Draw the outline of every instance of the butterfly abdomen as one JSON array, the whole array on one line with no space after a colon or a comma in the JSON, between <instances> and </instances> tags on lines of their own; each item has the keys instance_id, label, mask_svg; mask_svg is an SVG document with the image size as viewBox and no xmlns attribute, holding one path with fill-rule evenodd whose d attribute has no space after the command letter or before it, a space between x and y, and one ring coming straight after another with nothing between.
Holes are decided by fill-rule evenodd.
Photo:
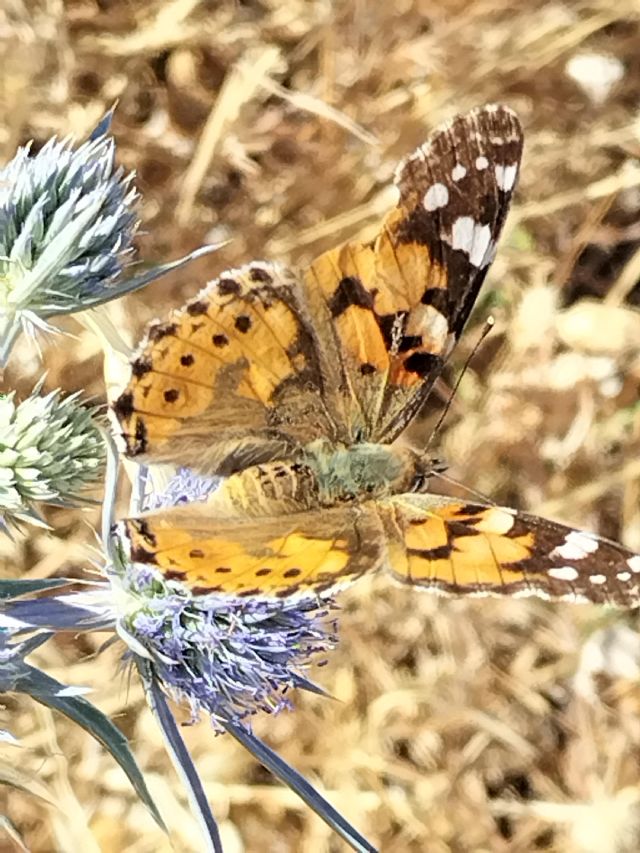
<instances>
[{"instance_id":1,"label":"butterfly abdomen","mask_svg":"<svg viewBox=\"0 0 640 853\"><path fill-rule=\"evenodd\" d=\"M302 463L290 460L286 460L252 466L227 478L210 498L208 503L217 516L250 516L254 517L278 515L286 516L291 513L312 509L318 506L318 485L316 475L310 467Z\"/></svg>"}]
</instances>

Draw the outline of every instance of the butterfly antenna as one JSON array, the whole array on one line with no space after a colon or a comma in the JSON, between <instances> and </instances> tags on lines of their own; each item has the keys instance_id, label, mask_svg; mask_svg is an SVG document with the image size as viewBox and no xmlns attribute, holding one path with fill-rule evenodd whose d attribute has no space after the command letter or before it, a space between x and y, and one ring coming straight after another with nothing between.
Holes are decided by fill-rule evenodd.
<instances>
[{"instance_id":1,"label":"butterfly antenna","mask_svg":"<svg viewBox=\"0 0 640 853\"><path fill-rule=\"evenodd\" d=\"M437 477L441 479L445 482L465 492L469 495L477 499L486 504L495 505L495 501L481 491L472 488L464 484L447 474L442 470L434 469L430 474L431 477Z\"/></svg>"},{"instance_id":2,"label":"butterfly antenna","mask_svg":"<svg viewBox=\"0 0 640 853\"><path fill-rule=\"evenodd\" d=\"M472 349L465 362L442 412L426 444L425 452L429 450L434 440L438 435L455 397L462 379L472 360L486 337L494 327L495 321L493 317L489 316L486 321L478 339Z\"/></svg>"}]
</instances>

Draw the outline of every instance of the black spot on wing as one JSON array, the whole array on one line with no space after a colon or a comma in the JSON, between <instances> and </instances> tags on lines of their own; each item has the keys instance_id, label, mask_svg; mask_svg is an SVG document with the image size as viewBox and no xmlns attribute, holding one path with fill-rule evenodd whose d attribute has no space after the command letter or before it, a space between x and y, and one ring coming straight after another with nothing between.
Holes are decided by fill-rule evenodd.
<instances>
[{"instance_id":1,"label":"black spot on wing","mask_svg":"<svg viewBox=\"0 0 640 853\"><path fill-rule=\"evenodd\" d=\"M147 543L153 547L157 546L157 540L148 523L145 519L135 519L130 522L132 526Z\"/></svg>"},{"instance_id":2,"label":"black spot on wing","mask_svg":"<svg viewBox=\"0 0 640 853\"><path fill-rule=\"evenodd\" d=\"M451 308L451 297L447 290L443 288L427 288L424 293L421 299L422 304L432 306L447 318L449 316Z\"/></svg>"},{"instance_id":3,"label":"black spot on wing","mask_svg":"<svg viewBox=\"0 0 640 853\"><path fill-rule=\"evenodd\" d=\"M332 297L329 303L330 310L333 317L338 317L347 310L350 306L356 306L373 309L373 297L366 289L358 277L348 276L341 280Z\"/></svg>"},{"instance_id":4,"label":"black spot on wing","mask_svg":"<svg viewBox=\"0 0 640 853\"><path fill-rule=\"evenodd\" d=\"M132 563L154 564L156 561L156 557L155 552L149 550L140 545L136 545L131 548L130 553L130 559Z\"/></svg>"},{"instance_id":5,"label":"black spot on wing","mask_svg":"<svg viewBox=\"0 0 640 853\"><path fill-rule=\"evenodd\" d=\"M252 282L257 283L272 284L273 279L269 273L265 270L261 268L257 267L251 267L249 271L249 277Z\"/></svg>"},{"instance_id":6,"label":"black spot on wing","mask_svg":"<svg viewBox=\"0 0 640 853\"><path fill-rule=\"evenodd\" d=\"M176 570L163 570L162 574L166 580L183 581L186 579L186 574L184 571Z\"/></svg>"},{"instance_id":7,"label":"black spot on wing","mask_svg":"<svg viewBox=\"0 0 640 853\"><path fill-rule=\"evenodd\" d=\"M145 453L148 445L148 438L146 425L142 419L138 418L136 422L134 440L134 444L128 448L129 453L131 456Z\"/></svg>"},{"instance_id":8,"label":"black spot on wing","mask_svg":"<svg viewBox=\"0 0 640 853\"><path fill-rule=\"evenodd\" d=\"M397 352L402 353L410 351L421 347L423 342L421 335L403 335L399 340L399 342L396 348Z\"/></svg>"},{"instance_id":9,"label":"black spot on wing","mask_svg":"<svg viewBox=\"0 0 640 853\"><path fill-rule=\"evenodd\" d=\"M447 544L430 549L424 549L408 548L406 553L410 556L414 556L431 561L435 561L443 559L447 559L451 556L452 550L451 546Z\"/></svg>"},{"instance_id":10,"label":"black spot on wing","mask_svg":"<svg viewBox=\"0 0 640 853\"><path fill-rule=\"evenodd\" d=\"M302 574L302 570L298 568L291 568L284 572L283 575L284 578L294 578L298 577Z\"/></svg>"},{"instance_id":11,"label":"black spot on wing","mask_svg":"<svg viewBox=\"0 0 640 853\"><path fill-rule=\"evenodd\" d=\"M161 340L165 337L174 335L177 331L178 327L176 323L160 323L151 326L148 332L148 337L149 341L154 342Z\"/></svg>"},{"instance_id":12,"label":"black spot on wing","mask_svg":"<svg viewBox=\"0 0 640 853\"><path fill-rule=\"evenodd\" d=\"M208 309L208 303L203 300L197 300L186 305L186 312L191 316L197 316L206 314Z\"/></svg>"},{"instance_id":13,"label":"black spot on wing","mask_svg":"<svg viewBox=\"0 0 640 853\"><path fill-rule=\"evenodd\" d=\"M241 286L238 281L230 278L222 278L218 280L217 288L219 295L239 295L241 291Z\"/></svg>"},{"instance_id":14,"label":"black spot on wing","mask_svg":"<svg viewBox=\"0 0 640 853\"><path fill-rule=\"evenodd\" d=\"M403 363L404 368L409 372L414 373L424 379L433 372L439 371L442 365L442 359L437 355L425 352L415 352L408 356Z\"/></svg>"},{"instance_id":15,"label":"black spot on wing","mask_svg":"<svg viewBox=\"0 0 640 853\"><path fill-rule=\"evenodd\" d=\"M481 518L487 510L486 506L479 504L468 503L470 504L463 504L452 509L452 513L458 516L465 517L469 516L474 517Z\"/></svg>"},{"instance_id":16,"label":"black spot on wing","mask_svg":"<svg viewBox=\"0 0 640 853\"><path fill-rule=\"evenodd\" d=\"M151 371L153 368L151 361L147 358L141 356L131 363L131 369L133 377L139 378Z\"/></svg>"},{"instance_id":17,"label":"black spot on wing","mask_svg":"<svg viewBox=\"0 0 640 853\"><path fill-rule=\"evenodd\" d=\"M234 324L236 329L243 334L248 332L251 328L252 324L250 317L246 315L241 315L236 318Z\"/></svg>"},{"instance_id":18,"label":"black spot on wing","mask_svg":"<svg viewBox=\"0 0 640 853\"><path fill-rule=\"evenodd\" d=\"M113 410L120 420L124 420L129 418L135 410L132 392L123 392L113 404Z\"/></svg>"}]
</instances>

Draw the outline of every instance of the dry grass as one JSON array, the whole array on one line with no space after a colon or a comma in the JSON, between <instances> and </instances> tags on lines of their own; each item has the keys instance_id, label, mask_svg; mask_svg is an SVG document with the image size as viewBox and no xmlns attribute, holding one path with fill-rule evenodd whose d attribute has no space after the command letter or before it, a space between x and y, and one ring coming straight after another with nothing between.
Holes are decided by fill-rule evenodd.
<instances>
[{"instance_id":1,"label":"dry grass","mask_svg":"<svg viewBox=\"0 0 640 853\"><path fill-rule=\"evenodd\" d=\"M0 148L6 160L20 141L88 131L114 99L119 101L114 127L121 163L137 170L145 232L139 242L144 257L165 260L207 241L231 236L229 246L115 310L135 321L134 337L161 305L182 302L225 267L261 257L299 262L376 221L395 162L443 118L475 104L501 99L520 111L527 137L520 189L492 274L446 378L452 383L490 310L497 326L467 370L440 439L439 453L451 463L450 474L492 498L588 527L640 549L640 426L638 402L640 379L640 113L640 8L635 0L509 3L504 0L367 2L363 0L128 0L9 0L0 12ZM256 730L309 778L385 853L543 850L615 853L640 849L638 641L634 615L538 602L443 601L377 582L361 584L342 597L341 648L318 677L337 702L299 695L295 713L257 721ZM2 749L28 790L2 789L3 808L33 851L168 851L170 846L134 798L122 774L89 737L24 700L6 697L6 716L24 748ZM214 737L206 721L185 732L207 786L229 851L336 851L344 848L308 810L225 737ZM61 639L45 647L36 660L64 681L95 686L94 700L129 734L180 851L198 851L202 845L137 685L116 680L117 648L95 657L101 638ZM13 544L0 540L5 575L30 577L79 572L87 565L93 517L59 510L49 516L56 529ZM104 397L100 350L88 331L45 346L48 384ZM568 73L586 53L618 61L622 77L607 93L592 92ZM16 350L5 384L28 390L43 369L27 346ZM435 398L410 438L424 444L442 402Z\"/></svg>"}]
</instances>

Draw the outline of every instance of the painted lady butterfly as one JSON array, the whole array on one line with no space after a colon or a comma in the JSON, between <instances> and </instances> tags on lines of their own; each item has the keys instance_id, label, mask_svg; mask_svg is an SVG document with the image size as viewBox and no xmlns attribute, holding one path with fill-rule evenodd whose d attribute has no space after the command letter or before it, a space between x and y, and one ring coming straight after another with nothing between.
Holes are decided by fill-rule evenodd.
<instances>
[{"instance_id":1,"label":"painted lady butterfly","mask_svg":"<svg viewBox=\"0 0 640 853\"><path fill-rule=\"evenodd\" d=\"M507 106L483 106L443 126L398 166L395 182L400 197L371 242L348 242L321 255L299 275L273 263L257 262L226 272L165 322L151 326L132 365L129 383L114 406L129 455L141 461L171 462L227 477L208 501L149 513L120 523L134 562L152 564L167 577L184 582L195 594L280 597L330 592L366 573L383 570L403 583L452 595L535 595L553 599L631 604L637 602L640 557L611 541L507 508L439 496L426 491L433 462L418 451L397 447L393 442L421 408L465 324L494 254L517 178L523 143L519 120Z\"/></svg>"}]
</instances>

